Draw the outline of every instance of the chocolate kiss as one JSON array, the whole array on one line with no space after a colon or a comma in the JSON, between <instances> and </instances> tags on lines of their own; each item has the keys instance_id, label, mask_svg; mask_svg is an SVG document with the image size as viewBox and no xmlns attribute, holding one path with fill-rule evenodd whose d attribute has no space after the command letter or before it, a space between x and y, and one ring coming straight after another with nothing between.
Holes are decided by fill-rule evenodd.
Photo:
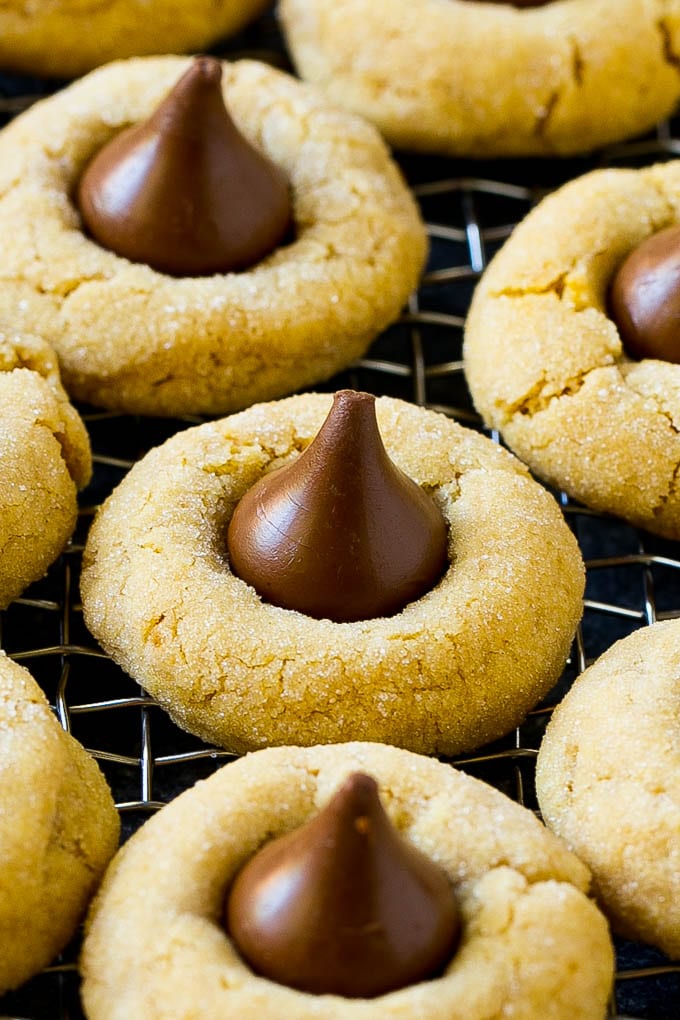
<instances>
[{"instance_id":1,"label":"chocolate kiss","mask_svg":"<svg viewBox=\"0 0 680 1020\"><path fill-rule=\"evenodd\" d=\"M318 816L298 829L265 845L239 872L225 903L227 927L238 949L254 971L277 982L306 992L354 997L374 997L439 974L453 954L459 937L460 919L447 874L398 834L383 810L373 778L359 773L352 775Z\"/></svg>"},{"instance_id":2,"label":"chocolate kiss","mask_svg":"<svg viewBox=\"0 0 680 1020\"><path fill-rule=\"evenodd\" d=\"M652 235L634 249L621 265L614 277L610 291L610 313L617 325L627 353L636 359L651 358L680 364L680 226L674 226Z\"/></svg>"},{"instance_id":3,"label":"chocolate kiss","mask_svg":"<svg viewBox=\"0 0 680 1020\"><path fill-rule=\"evenodd\" d=\"M346 390L336 393L330 413L311 445L292 463L262 477L242 498L232 517L227 536L230 563L235 574L254 587L265 601L315 617L343 622L391 615L432 587L444 571L447 557L446 527L442 515L428 495L389 459L378 430L373 395Z\"/></svg>"},{"instance_id":4,"label":"chocolate kiss","mask_svg":"<svg viewBox=\"0 0 680 1020\"><path fill-rule=\"evenodd\" d=\"M99 244L133 261L146 264L162 272L178 276L206 275L246 268L275 249L288 228L291 216L287 182L281 170L251 146L236 128L225 107L221 87L222 65L215 58L198 57L149 120L124 131L102 148L86 168L78 188L78 206L87 229Z\"/></svg>"}]
</instances>

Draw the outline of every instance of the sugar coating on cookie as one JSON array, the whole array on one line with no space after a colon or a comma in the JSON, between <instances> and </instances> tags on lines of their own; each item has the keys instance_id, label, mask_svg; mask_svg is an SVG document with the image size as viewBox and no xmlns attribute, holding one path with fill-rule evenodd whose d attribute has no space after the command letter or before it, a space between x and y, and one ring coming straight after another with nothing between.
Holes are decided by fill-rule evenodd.
<instances>
[{"instance_id":1,"label":"sugar coating on cookie","mask_svg":"<svg viewBox=\"0 0 680 1020\"><path fill-rule=\"evenodd\" d=\"M247 271L176 279L106 251L86 236L72 199L76 183L92 155L121 130L150 116L190 64L185 58L167 57L124 61L108 65L25 112L0 133L0 226L7 241L3 255L4 277L0 284L0 316L11 314L18 327L38 330L57 350L65 385L72 397L136 414L225 413L326 379L361 355L379 332L396 319L420 275L426 252L426 236L417 207L380 137L372 126L331 106L319 94L285 74L251 60L224 64L223 94L239 131L286 174L291 187L295 237Z\"/></svg>"},{"instance_id":2,"label":"sugar coating on cookie","mask_svg":"<svg viewBox=\"0 0 680 1020\"><path fill-rule=\"evenodd\" d=\"M226 419L187 430L149 453L129 474L100 511L89 536L83 562L82 595L86 624L111 656L155 696L181 726L211 742L239 751L275 744L374 739L425 752L454 753L500 736L521 720L560 676L582 608L583 566L578 547L555 502L516 459L488 439L436 413L394 399L378 398L376 408L381 436L391 460L436 500L449 529L449 567L436 586L392 616L340 624L271 605L231 572L226 556L226 530L237 501L266 471L292 461L315 437L333 401L330 395L308 394L256 406Z\"/></svg>"},{"instance_id":3,"label":"sugar coating on cookie","mask_svg":"<svg viewBox=\"0 0 680 1020\"><path fill-rule=\"evenodd\" d=\"M88 437L83 423L61 386L55 354L44 341L34 336L10 333L0 328L0 462L2 466L2 484L0 491L0 608L4 608L32 582L41 577L63 549L75 526L77 514L77 490L88 482L91 471L91 457Z\"/></svg>"},{"instance_id":4,"label":"sugar coating on cookie","mask_svg":"<svg viewBox=\"0 0 680 1020\"><path fill-rule=\"evenodd\" d=\"M580 676L552 717L539 752L536 778L538 798L546 821L591 868L597 896L616 929L628 937L656 944L674 958L680 957L680 620L671 620L640 629L614 645Z\"/></svg>"},{"instance_id":5,"label":"sugar coating on cookie","mask_svg":"<svg viewBox=\"0 0 680 1020\"><path fill-rule=\"evenodd\" d=\"M464 347L465 374L475 403L487 423L500 430L512 450L545 480L589 506L623 517L636 525L671 538L680 538L680 365L657 360L633 361L625 352L616 326L607 311L607 291L616 269L626 255L651 234L680 221L680 160L641 170L601 170L574 180L543 200L518 227L486 270L475 292L467 322Z\"/></svg>"},{"instance_id":6,"label":"sugar coating on cookie","mask_svg":"<svg viewBox=\"0 0 680 1020\"><path fill-rule=\"evenodd\" d=\"M201 52L218 40L237 31L266 7L265 0L152 0L109 0L105 3L93 3L88 0L34 0L28 5L22 0L5 0L0 7L0 65L3 69L42 76L75 77L116 58L168 53Z\"/></svg>"},{"instance_id":7,"label":"sugar coating on cookie","mask_svg":"<svg viewBox=\"0 0 680 1020\"><path fill-rule=\"evenodd\" d=\"M108 787L94 760L61 728L42 692L28 672L0 652L0 857L2 864L0 875L0 993L17 986L48 964L72 937L100 877L118 845L119 819Z\"/></svg>"},{"instance_id":8,"label":"sugar coating on cookie","mask_svg":"<svg viewBox=\"0 0 680 1020\"><path fill-rule=\"evenodd\" d=\"M672 112L680 96L680 2L651 0L562 0L527 9L467 0L389 0L378 5L367 0L281 0L280 15L289 48L301 77L323 88L335 102L372 120L395 147L454 155L481 156L578 153L641 132Z\"/></svg>"},{"instance_id":9,"label":"sugar coating on cookie","mask_svg":"<svg viewBox=\"0 0 680 1020\"><path fill-rule=\"evenodd\" d=\"M587 897L588 870L527 811L490 787L443 764L393 747L357 743L338 746L266 749L228 765L172 802L141 828L116 858L91 911L81 963L84 1002L89 1020L116 1020L152 1015L160 1020L178 1020L187 1016L261 1018L386 1020L416 1016L425 1020L463 1020L507 1016L529 1020L548 1016L555 1020L604 1020L614 962L606 922ZM219 923L224 895L237 870L265 841L297 827L319 811L352 772L365 772L377 780L385 809L401 834L448 873L463 917L461 946L442 976L369 1000L307 994L255 976L239 956Z\"/></svg>"}]
</instances>

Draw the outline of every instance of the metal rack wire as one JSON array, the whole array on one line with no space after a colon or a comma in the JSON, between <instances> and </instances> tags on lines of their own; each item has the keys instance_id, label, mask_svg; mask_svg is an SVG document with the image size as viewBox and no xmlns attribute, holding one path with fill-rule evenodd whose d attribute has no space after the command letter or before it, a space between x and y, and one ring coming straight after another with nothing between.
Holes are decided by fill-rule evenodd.
<instances>
[{"instance_id":1,"label":"metal rack wire","mask_svg":"<svg viewBox=\"0 0 680 1020\"><path fill-rule=\"evenodd\" d=\"M0 615L0 645L33 672L51 699L61 723L92 751L110 780L127 835L174 796L233 757L179 731L153 701L108 659L84 628L78 594L80 558L89 523L97 507L143 452L196 419L168 420L134 418L82 408L93 443L96 476L84 496L77 532L68 549L47 575ZM596 165L638 165L680 154L680 124L662 124L654 136L580 161L477 164L411 157L400 160L421 206L431 241L431 263L401 319L376 341L365 358L321 388L329 390L345 386L398 396L443 412L470 426L481 427L464 384L461 360L462 329L473 286L493 253L539 196L562 181ZM454 762L536 811L532 768L549 711L579 672L619 637L661 619L680 616L680 547L591 512L556 494L587 560L587 585L584 617L563 677L551 696L505 739ZM680 969L654 950L631 943L619 943L619 966L610 1016L629 1014L647 1020L669 1020L679 1014ZM32 1020L81 1020L76 967L77 940L57 963L18 992L0 1000L0 1012ZM12 116L36 97L22 93L0 98L0 115Z\"/></svg>"}]
</instances>

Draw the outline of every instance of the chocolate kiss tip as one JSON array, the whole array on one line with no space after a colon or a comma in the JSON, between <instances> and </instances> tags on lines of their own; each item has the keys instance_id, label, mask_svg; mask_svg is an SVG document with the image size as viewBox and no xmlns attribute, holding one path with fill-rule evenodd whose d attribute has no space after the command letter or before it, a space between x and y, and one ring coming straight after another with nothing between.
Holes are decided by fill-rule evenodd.
<instances>
[{"instance_id":1,"label":"chocolate kiss tip","mask_svg":"<svg viewBox=\"0 0 680 1020\"><path fill-rule=\"evenodd\" d=\"M225 901L227 928L236 946L254 971L279 983L311 993L370 998L438 975L453 955L460 932L460 919L447 874L398 833L382 807L376 781L363 773L352 774L325 807L305 825L265 845L239 872Z\"/></svg>"},{"instance_id":2,"label":"chocolate kiss tip","mask_svg":"<svg viewBox=\"0 0 680 1020\"><path fill-rule=\"evenodd\" d=\"M364 773L358 772L350 774L350 775L341 789L345 790L347 794L353 796L373 799L378 798L378 785L374 778Z\"/></svg>"},{"instance_id":3,"label":"chocolate kiss tip","mask_svg":"<svg viewBox=\"0 0 680 1020\"><path fill-rule=\"evenodd\" d=\"M221 82L223 70L221 62L216 58L205 55L199 55L195 59L191 66L185 74L185 77L194 76L201 76L205 81Z\"/></svg>"},{"instance_id":4,"label":"chocolate kiss tip","mask_svg":"<svg viewBox=\"0 0 680 1020\"><path fill-rule=\"evenodd\" d=\"M242 270L261 260L282 242L292 220L288 183L282 171L239 133L225 106L221 86L222 64L213 57L199 56L194 61L149 119L122 132L105 145L86 167L78 187L78 203L84 225L97 243L121 256L174 276L198 276Z\"/></svg>"},{"instance_id":5,"label":"chocolate kiss tip","mask_svg":"<svg viewBox=\"0 0 680 1020\"><path fill-rule=\"evenodd\" d=\"M201 91L221 92L221 83L223 75L223 69L221 61L211 56L200 55L196 57L188 68L176 83L170 94L178 101L193 103L201 103Z\"/></svg>"},{"instance_id":6,"label":"chocolate kiss tip","mask_svg":"<svg viewBox=\"0 0 680 1020\"><path fill-rule=\"evenodd\" d=\"M432 499L391 461L384 447L376 419L374 395L343 390L336 393L331 411L311 444L295 461L262 477L243 497L237 507L228 528L227 541L232 571L271 603L319 619L346 622L392 615L431 589L441 576L447 563L447 538L445 521Z\"/></svg>"},{"instance_id":7,"label":"chocolate kiss tip","mask_svg":"<svg viewBox=\"0 0 680 1020\"><path fill-rule=\"evenodd\" d=\"M484 0L484 2L489 2L497 4L502 4L512 6L519 8L527 8L543 6L553 1L551 0Z\"/></svg>"}]
</instances>

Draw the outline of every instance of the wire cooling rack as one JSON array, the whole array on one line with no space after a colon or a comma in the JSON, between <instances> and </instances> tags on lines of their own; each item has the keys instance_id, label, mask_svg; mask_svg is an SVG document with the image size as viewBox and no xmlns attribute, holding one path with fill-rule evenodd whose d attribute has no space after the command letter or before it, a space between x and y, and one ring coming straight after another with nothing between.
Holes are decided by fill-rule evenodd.
<instances>
[{"instance_id":1,"label":"wire cooling rack","mask_svg":"<svg viewBox=\"0 0 680 1020\"><path fill-rule=\"evenodd\" d=\"M91 436L95 467L94 480L83 496L77 534L52 570L0 615L0 646L29 668L44 688L62 722L97 758L111 785L122 816L124 838L172 798L234 757L178 730L157 705L102 652L84 626L78 592L80 559L89 524L98 505L148 449L199 419L145 419L81 408ZM568 179L599 165L637 166L680 155L680 121L662 124L653 135L580 160L478 163L409 156L399 160L423 212L431 244L430 262L420 285L398 322L377 339L364 359L320 388L330 391L345 386L396 396L436 409L472 427L481 428L463 379L461 359L462 328L474 284L497 248L540 196ZM454 763L537 811L533 776L536 753L549 713L576 676L618 638L658 620L680 616L680 547L588 510L556 494L581 547L587 566L585 610L564 675L550 697L506 738ZM676 1020L680 1013L680 968L649 947L618 941L618 972L609 1015L647 1020ZM82 1020L76 966L78 939L55 964L15 993L0 999L0 1013L30 1020ZM227 52L260 56L286 66L271 14L243 34ZM46 89L43 82L0 78L0 123L20 112Z\"/></svg>"}]
</instances>

